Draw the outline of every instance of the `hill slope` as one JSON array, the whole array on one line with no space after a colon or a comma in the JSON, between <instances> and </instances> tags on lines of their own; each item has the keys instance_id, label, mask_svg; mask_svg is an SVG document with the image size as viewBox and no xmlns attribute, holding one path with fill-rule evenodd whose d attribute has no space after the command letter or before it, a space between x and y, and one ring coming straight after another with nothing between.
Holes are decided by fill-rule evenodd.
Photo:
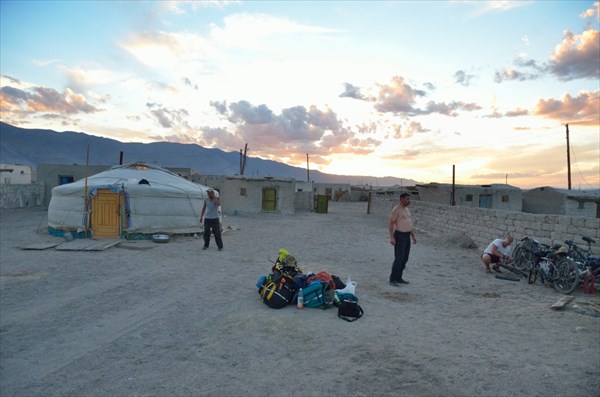
<instances>
[{"instance_id":1,"label":"hill slope","mask_svg":"<svg viewBox=\"0 0 600 397\"><path fill-rule=\"evenodd\" d=\"M119 163L120 153L124 153L124 163L142 161L165 167L186 167L195 169L202 174L231 175L239 173L240 155L236 152L226 152L219 149L205 148L199 145L162 142L150 143L124 143L113 139L98 137L80 132L59 132L41 129L24 129L0 122L0 163L29 165L34 169L40 164L86 164L87 146L90 152L89 165L115 165ZM307 176L306 169L249 156L246 161L245 176L267 176L305 180ZM327 174L311 169L310 178L316 182L363 184L371 184L375 186L414 185L416 181L404 178L337 175Z\"/></svg>"}]
</instances>

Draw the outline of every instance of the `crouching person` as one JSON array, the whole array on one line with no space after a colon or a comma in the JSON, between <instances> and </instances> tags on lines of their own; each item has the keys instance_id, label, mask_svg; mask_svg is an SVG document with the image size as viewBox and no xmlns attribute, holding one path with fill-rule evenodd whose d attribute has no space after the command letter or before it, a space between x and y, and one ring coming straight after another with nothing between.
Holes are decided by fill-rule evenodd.
<instances>
[{"instance_id":1,"label":"crouching person","mask_svg":"<svg viewBox=\"0 0 600 397\"><path fill-rule=\"evenodd\" d=\"M501 274L499 267L499 263L511 263L512 259L510 255L510 249L509 245L513 242L513 238L508 235L502 239L500 238L493 240L484 251L481 257L486 273L492 273L490 266L491 264L493 270Z\"/></svg>"}]
</instances>

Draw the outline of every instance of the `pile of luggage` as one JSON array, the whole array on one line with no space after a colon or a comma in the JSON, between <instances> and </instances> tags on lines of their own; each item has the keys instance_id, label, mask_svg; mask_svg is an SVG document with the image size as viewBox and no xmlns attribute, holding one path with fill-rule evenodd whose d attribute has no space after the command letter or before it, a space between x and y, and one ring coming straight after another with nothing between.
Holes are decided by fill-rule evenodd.
<instances>
[{"instance_id":1,"label":"pile of luggage","mask_svg":"<svg viewBox=\"0 0 600 397\"><path fill-rule=\"evenodd\" d=\"M338 307L338 316L348 321L353 321L361 317L363 313L362 309L358 304L358 299L355 292L356 283L348 280L347 284L343 283L339 277L323 271L316 273L309 272L305 273L298 264L295 257L289 254L287 250L282 248L274 265L271 269L271 273L259 278L256 286L263 303L274 309L280 309L288 305L297 305L301 307L326 309L332 307Z\"/></svg>"}]
</instances>

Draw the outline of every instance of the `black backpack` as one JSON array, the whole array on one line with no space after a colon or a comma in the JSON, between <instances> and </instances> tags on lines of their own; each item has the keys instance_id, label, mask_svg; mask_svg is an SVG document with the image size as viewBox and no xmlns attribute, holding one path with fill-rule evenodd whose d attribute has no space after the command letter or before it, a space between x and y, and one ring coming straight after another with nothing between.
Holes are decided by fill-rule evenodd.
<instances>
[{"instance_id":1,"label":"black backpack","mask_svg":"<svg viewBox=\"0 0 600 397\"><path fill-rule=\"evenodd\" d=\"M259 292L263 302L268 306L275 309L279 309L293 302L296 292L296 288L293 280L288 277L282 275L271 279L267 278L260 287Z\"/></svg>"}]
</instances>

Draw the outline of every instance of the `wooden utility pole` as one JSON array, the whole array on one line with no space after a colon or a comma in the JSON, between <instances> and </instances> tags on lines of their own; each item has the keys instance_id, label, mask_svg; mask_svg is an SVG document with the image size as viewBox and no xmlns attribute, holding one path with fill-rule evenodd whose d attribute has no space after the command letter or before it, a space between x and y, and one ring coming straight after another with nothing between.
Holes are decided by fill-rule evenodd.
<instances>
[{"instance_id":1,"label":"wooden utility pole","mask_svg":"<svg viewBox=\"0 0 600 397\"><path fill-rule=\"evenodd\" d=\"M452 168L452 182L451 201L451 206L455 206L456 205L455 200L455 165L453 165Z\"/></svg>"},{"instance_id":2,"label":"wooden utility pole","mask_svg":"<svg viewBox=\"0 0 600 397\"><path fill-rule=\"evenodd\" d=\"M566 132L567 152L567 156L568 176L568 190L571 190L572 186L571 181L571 172L570 153L569 135L569 131L568 124L566 124Z\"/></svg>"},{"instance_id":3,"label":"wooden utility pole","mask_svg":"<svg viewBox=\"0 0 600 397\"><path fill-rule=\"evenodd\" d=\"M89 163L89 144L87 144L86 151L86 166L84 186L84 203L85 225L84 235L86 239L88 236L90 219L89 218L89 213L88 190L88 185Z\"/></svg>"},{"instance_id":4,"label":"wooden utility pole","mask_svg":"<svg viewBox=\"0 0 600 397\"><path fill-rule=\"evenodd\" d=\"M245 167L247 156L247 144L246 142L244 149L242 153L242 149L240 149L240 175L244 176Z\"/></svg>"},{"instance_id":5,"label":"wooden utility pole","mask_svg":"<svg viewBox=\"0 0 600 397\"><path fill-rule=\"evenodd\" d=\"M310 182L309 167L309 155L307 152L306 156L307 160L307 182Z\"/></svg>"}]
</instances>

